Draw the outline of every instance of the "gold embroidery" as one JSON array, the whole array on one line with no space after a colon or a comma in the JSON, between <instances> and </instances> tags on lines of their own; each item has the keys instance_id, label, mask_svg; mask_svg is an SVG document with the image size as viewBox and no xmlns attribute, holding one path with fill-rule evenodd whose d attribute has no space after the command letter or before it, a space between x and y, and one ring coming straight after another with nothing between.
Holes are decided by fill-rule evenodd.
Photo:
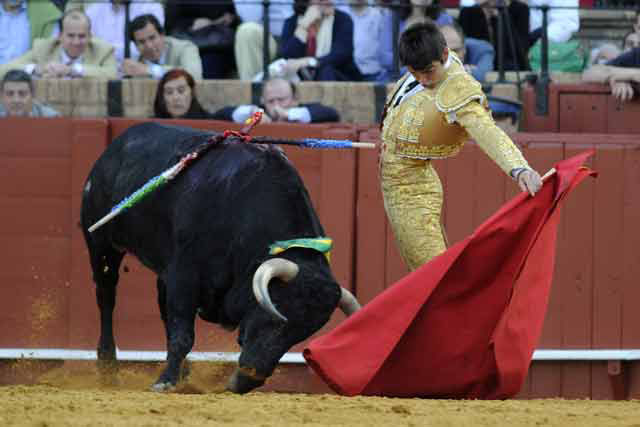
<instances>
[{"instance_id":1,"label":"gold embroidery","mask_svg":"<svg viewBox=\"0 0 640 427\"><path fill-rule=\"evenodd\" d=\"M481 86L472 76L465 72L459 72L451 75L442 83L436 95L436 106L439 111L446 113L456 111L466 105L473 101L478 101L484 104L486 99Z\"/></svg>"},{"instance_id":2,"label":"gold embroidery","mask_svg":"<svg viewBox=\"0 0 640 427\"><path fill-rule=\"evenodd\" d=\"M508 176L513 168L530 167L518 147L513 142L506 133L496 126L488 111L477 103L474 102L466 106L457 112L457 120L464 127L471 138L476 141L481 148Z\"/></svg>"},{"instance_id":3,"label":"gold embroidery","mask_svg":"<svg viewBox=\"0 0 640 427\"><path fill-rule=\"evenodd\" d=\"M380 157L380 177L385 208L396 238L401 255L409 268L414 270L446 249L445 240L440 220L443 196L440 181L430 159L449 157L458 153L467 139L473 138L487 154L508 174L513 168L529 166L526 161L510 138L496 126L486 107L486 100L478 83L470 76L459 74L463 68L456 57L448 69L449 77L448 83L434 90L424 89L395 107L389 104L383 121Z\"/></svg>"}]
</instances>

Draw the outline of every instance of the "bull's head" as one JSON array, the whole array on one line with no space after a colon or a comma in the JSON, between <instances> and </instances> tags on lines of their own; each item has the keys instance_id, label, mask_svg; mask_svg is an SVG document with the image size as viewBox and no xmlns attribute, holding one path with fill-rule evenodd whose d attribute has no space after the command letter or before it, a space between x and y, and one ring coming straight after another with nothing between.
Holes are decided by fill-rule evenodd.
<instances>
[{"instance_id":1,"label":"bull's head","mask_svg":"<svg viewBox=\"0 0 640 427\"><path fill-rule=\"evenodd\" d=\"M245 345L241 355L238 367L230 379L226 389L238 393L244 393L262 385L279 359L291 343L287 345L276 345L272 342L265 346L256 345L256 341L261 341L274 337L266 330L261 330L257 336L245 343L249 348L245 354ZM275 322L280 325L270 331L283 331L291 328L296 329L300 327L297 323L289 325L287 318L278 311L271 299L269 293L269 283L274 279L281 283L290 283L297 277L300 270L298 264L283 258L272 258L262 263L255 272L253 278L253 292L258 303L273 319L268 321L271 323ZM360 305L352 294L345 289L340 287L341 292L338 307L348 316L360 309ZM270 358L270 363L264 360ZM304 337L299 335L298 340ZM262 366L258 370L257 366Z\"/></svg>"},{"instance_id":2,"label":"bull's head","mask_svg":"<svg viewBox=\"0 0 640 427\"><path fill-rule=\"evenodd\" d=\"M299 271L299 268L297 264L283 258L272 258L262 263L253 275L253 292L259 304L268 312L277 318L286 322L287 318L281 314L273 304L269 295L268 288L271 279L276 277L285 282L289 282L295 278ZM347 317L361 308L355 297L347 290L341 287L341 297L338 305Z\"/></svg>"}]
</instances>

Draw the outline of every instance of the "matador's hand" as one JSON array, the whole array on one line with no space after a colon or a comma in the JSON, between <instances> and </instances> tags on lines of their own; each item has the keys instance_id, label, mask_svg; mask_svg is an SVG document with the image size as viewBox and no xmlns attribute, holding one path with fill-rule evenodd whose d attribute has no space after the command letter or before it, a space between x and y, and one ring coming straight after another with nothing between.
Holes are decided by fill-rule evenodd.
<instances>
[{"instance_id":1,"label":"matador's hand","mask_svg":"<svg viewBox=\"0 0 640 427\"><path fill-rule=\"evenodd\" d=\"M535 170L531 169L523 169L517 174L516 178L519 185L522 191L527 191L533 196L539 191L542 186L542 180L539 174Z\"/></svg>"}]
</instances>

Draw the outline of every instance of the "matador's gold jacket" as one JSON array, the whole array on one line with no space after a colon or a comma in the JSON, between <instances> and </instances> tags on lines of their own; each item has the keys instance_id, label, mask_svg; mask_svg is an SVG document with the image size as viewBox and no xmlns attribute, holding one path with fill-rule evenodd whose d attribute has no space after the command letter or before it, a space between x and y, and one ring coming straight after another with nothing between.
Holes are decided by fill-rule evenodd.
<instances>
[{"instance_id":1,"label":"matador's gold jacket","mask_svg":"<svg viewBox=\"0 0 640 427\"><path fill-rule=\"evenodd\" d=\"M394 232L400 253L410 270L414 270L446 249L446 241L440 218L443 201L442 186L431 160L453 156L459 152L466 140L472 138L505 173L509 174L514 169L529 166L520 151L506 134L496 126L491 116L486 98L479 83L465 71L462 64L453 53L445 65L445 79L433 89L421 87L409 73L399 81L387 102L382 128L382 143L380 157L380 177L385 209Z\"/></svg>"},{"instance_id":2,"label":"matador's gold jacket","mask_svg":"<svg viewBox=\"0 0 640 427\"><path fill-rule=\"evenodd\" d=\"M398 82L386 104L382 132L382 157L389 155L415 159L434 159L450 157L458 153L466 141L471 138L488 154L505 173L509 174L513 168L529 167L520 151L503 131L495 125L488 108L488 102L479 83L465 71L462 62L451 52L446 67L446 78L434 89L419 87L416 93L403 98L401 102L396 105L398 98L409 83L416 80L408 73Z\"/></svg>"}]
</instances>

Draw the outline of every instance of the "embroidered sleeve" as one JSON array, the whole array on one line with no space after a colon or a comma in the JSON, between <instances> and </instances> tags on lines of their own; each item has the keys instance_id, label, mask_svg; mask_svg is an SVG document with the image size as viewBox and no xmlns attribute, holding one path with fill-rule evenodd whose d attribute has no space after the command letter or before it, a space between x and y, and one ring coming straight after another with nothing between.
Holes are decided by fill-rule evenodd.
<instances>
[{"instance_id":1,"label":"embroidered sleeve","mask_svg":"<svg viewBox=\"0 0 640 427\"><path fill-rule=\"evenodd\" d=\"M529 166L519 149L504 131L497 126L486 109L477 102L472 102L457 111L456 118L457 122L464 127L468 134L495 163L509 176L511 171L516 168L529 168Z\"/></svg>"}]
</instances>

